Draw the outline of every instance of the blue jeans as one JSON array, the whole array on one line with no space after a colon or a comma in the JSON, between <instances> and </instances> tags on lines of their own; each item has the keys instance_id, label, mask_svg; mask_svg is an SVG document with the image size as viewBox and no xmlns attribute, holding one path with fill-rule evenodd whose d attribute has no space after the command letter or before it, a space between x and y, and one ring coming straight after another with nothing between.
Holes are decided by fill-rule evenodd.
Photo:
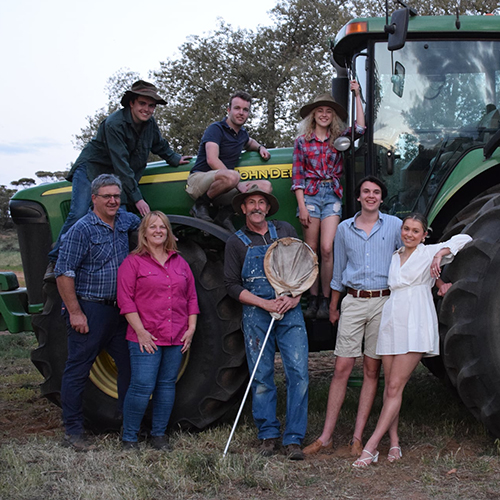
<instances>
[{"instance_id":1,"label":"blue jeans","mask_svg":"<svg viewBox=\"0 0 500 500\"><path fill-rule=\"evenodd\" d=\"M80 300L80 305L87 318L89 333L85 334L77 333L70 325L68 312L64 312L67 324L68 336L68 356L62 380L61 393L61 400L63 412L63 419L67 434L78 435L83 432L83 395L92 365L101 351L106 350L113 358L118 370L118 378L117 382L118 398L117 413L121 413L124 399L130 379L130 361L125 337L127 325L125 318L121 316L118 307L109 306L94 302Z\"/></svg>"},{"instance_id":2,"label":"blue jeans","mask_svg":"<svg viewBox=\"0 0 500 500\"><path fill-rule=\"evenodd\" d=\"M130 385L125 398L123 424L123 441L136 442L138 438L138 434L142 420L152 393L153 411L151 436L164 436L175 400L175 385L182 357L181 346L157 346L158 350L151 354L145 351L141 353L139 343L128 341L132 374Z\"/></svg>"},{"instance_id":3,"label":"blue jeans","mask_svg":"<svg viewBox=\"0 0 500 500\"><path fill-rule=\"evenodd\" d=\"M66 232L81 218L88 212L91 202L91 182L87 176L86 166L83 164L77 168L73 174L72 183L72 194L70 210L66 219L62 227L54 247L49 253L49 261L54 263L57 261L59 250Z\"/></svg>"},{"instance_id":4,"label":"blue jeans","mask_svg":"<svg viewBox=\"0 0 500 500\"><path fill-rule=\"evenodd\" d=\"M280 350L286 378L287 399L286 408L286 423L283 435L283 445L296 444L301 444L307 428L308 384L308 340L301 309L300 305L287 312L282 320L275 321L252 384L252 410L255 423L258 429L258 439L276 438L280 437L280 423L276 416L277 390L274 381L274 367L276 344ZM247 359L250 373L252 373L264 339L272 318L268 312L260 308L252 306L244 306L243 313L243 327Z\"/></svg>"}]
</instances>

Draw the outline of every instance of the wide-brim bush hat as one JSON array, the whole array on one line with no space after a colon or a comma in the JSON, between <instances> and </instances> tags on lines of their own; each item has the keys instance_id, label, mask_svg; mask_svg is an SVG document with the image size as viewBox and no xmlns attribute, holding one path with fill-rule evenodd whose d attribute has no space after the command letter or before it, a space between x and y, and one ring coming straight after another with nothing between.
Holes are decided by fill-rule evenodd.
<instances>
[{"instance_id":1,"label":"wide-brim bush hat","mask_svg":"<svg viewBox=\"0 0 500 500\"><path fill-rule=\"evenodd\" d=\"M127 107L132 99L138 95L149 97L156 101L157 104L166 105L167 103L162 97L158 95L158 90L156 86L143 80L139 80L132 84L131 90L127 90L123 96L121 100L122 106Z\"/></svg>"},{"instance_id":2,"label":"wide-brim bush hat","mask_svg":"<svg viewBox=\"0 0 500 500\"><path fill-rule=\"evenodd\" d=\"M329 94L323 94L316 97L313 102L304 106L300 110L300 114L301 118L305 118L316 108L322 106L327 106L333 109L342 121L346 121L347 117L347 112L343 106L336 102L334 98Z\"/></svg>"},{"instance_id":3,"label":"wide-brim bush hat","mask_svg":"<svg viewBox=\"0 0 500 500\"><path fill-rule=\"evenodd\" d=\"M279 209L279 203L276 197L271 194L261 190L258 185L254 184L244 193L240 193L234 196L232 200L232 206L235 212L239 215L243 215L241 210L241 206L246 198L251 195L261 195L266 198L270 206L267 216L274 215Z\"/></svg>"}]
</instances>

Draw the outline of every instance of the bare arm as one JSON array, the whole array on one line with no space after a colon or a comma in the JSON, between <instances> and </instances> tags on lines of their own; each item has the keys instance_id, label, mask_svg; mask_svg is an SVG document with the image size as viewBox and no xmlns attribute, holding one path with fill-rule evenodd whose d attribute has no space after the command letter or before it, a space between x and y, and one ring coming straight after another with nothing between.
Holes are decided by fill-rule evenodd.
<instances>
[{"instance_id":1,"label":"bare arm","mask_svg":"<svg viewBox=\"0 0 500 500\"><path fill-rule=\"evenodd\" d=\"M440 278L438 278L435 284L438 289L437 295L440 296L444 296L451 287L453 283L446 283Z\"/></svg>"},{"instance_id":2,"label":"bare arm","mask_svg":"<svg viewBox=\"0 0 500 500\"><path fill-rule=\"evenodd\" d=\"M447 248L443 248L437 252L433 258L431 265L430 272L431 272L431 276L436 279L440 277L441 269L441 260L445 255L449 255L451 252L450 248L446 247Z\"/></svg>"},{"instance_id":3,"label":"bare arm","mask_svg":"<svg viewBox=\"0 0 500 500\"><path fill-rule=\"evenodd\" d=\"M329 318L331 323L334 324L338 321L340 316L340 312L338 309L338 304L340 297L340 292L332 289L331 294L330 306L329 311Z\"/></svg>"},{"instance_id":4,"label":"bare arm","mask_svg":"<svg viewBox=\"0 0 500 500\"><path fill-rule=\"evenodd\" d=\"M247 144L246 145L246 150L251 151L257 151L264 160L268 160L271 156L267 149L256 141L255 139L250 138Z\"/></svg>"},{"instance_id":5,"label":"bare arm","mask_svg":"<svg viewBox=\"0 0 500 500\"><path fill-rule=\"evenodd\" d=\"M227 168L223 162L219 158L219 145L214 142L206 142L205 147L207 158L207 162L211 169L216 170L227 170Z\"/></svg>"},{"instance_id":6,"label":"bare arm","mask_svg":"<svg viewBox=\"0 0 500 500\"><path fill-rule=\"evenodd\" d=\"M242 304L256 306L269 312L278 312L278 305L276 299L271 300L267 300L259 297L253 294L249 291L245 289L241 292L239 296L239 300Z\"/></svg>"},{"instance_id":7,"label":"bare arm","mask_svg":"<svg viewBox=\"0 0 500 500\"><path fill-rule=\"evenodd\" d=\"M56 281L59 293L68 311L70 320L71 327L76 331L83 334L87 334L89 331L86 315L82 311L76 295L75 288L74 278L62 275L57 277Z\"/></svg>"},{"instance_id":8,"label":"bare arm","mask_svg":"<svg viewBox=\"0 0 500 500\"><path fill-rule=\"evenodd\" d=\"M358 81L352 80L350 86L350 90L354 91L356 102L356 120L357 124L361 127L365 127L365 119L364 112L361 99L360 87Z\"/></svg>"},{"instance_id":9,"label":"bare arm","mask_svg":"<svg viewBox=\"0 0 500 500\"><path fill-rule=\"evenodd\" d=\"M181 341L184 344L181 350L182 353L184 353L190 348L192 341L193 336L196 328L197 320L197 314L193 314L188 316L188 328L181 339Z\"/></svg>"},{"instance_id":10,"label":"bare arm","mask_svg":"<svg viewBox=\"0 0 500 500\"><path fill-rule=\"evenodd\" d=\"M299 220L302 226L306 228L310 225L311 221L310 215L307 209L305 204L304 191L303 189L296 189L295 192L298 207L299 211Z\"/></svg>"}]
</instances>

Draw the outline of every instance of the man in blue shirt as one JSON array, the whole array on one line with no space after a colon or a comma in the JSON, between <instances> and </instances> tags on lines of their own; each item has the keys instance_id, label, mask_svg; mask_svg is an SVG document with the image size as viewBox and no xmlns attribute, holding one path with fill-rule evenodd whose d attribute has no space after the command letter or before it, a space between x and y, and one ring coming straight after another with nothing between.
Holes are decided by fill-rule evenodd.
<instances>
[{"instance_id":1,"label":"man in blue shirt","mask_svg":"<svg viewBox=\"0 0 500 500\"><path fill-rule=\"evenodd\" d=\"M304 449L304 454L311 455L332 447L332 435L345 397L348 380L354 366L356 358L364 354L363 363L364 375L355 428L351 444L351 454L359 456L363 450L362 435L376 394L381 363L381 359L376 353L376 348L382 308L390 293L387 282L389 269L393 252L401 246L401 222L400 218L380 213L379 208L383 199L387 194L387 187L376 177L368 176L361 180L356 189L355 193L362 209L352 218L344 221L339 225L335 239L334 252L334 269L331 284L332 294L330 308L330 321L334 324L339 321L335 353L336 357L335 369L329 392L326 417L322 434L316 441ZM341 305L341 312L337 308L339 299L343 291L348 291Z\"/></svg>"},{"instance_id":2,"label":"man in blue shirt","mask_svg":"<svg viewBox=\"0 0 500 500\"><path fill-rule=\"evenodd\" d=\"M249 117L251 101L251 97L247 92L237 91L230 99L227 117L210 125L203 135L195 165L193 167L187 181L186 191L196 201L190 212L194 217L219 224L234 233L234 228L231 221L233 213L231 202L236 194L246 192L250 185L257 185L262 190L269 193L273 190L270 182L263 180L240 182L240 174L234 170L243 149L250 151L258 151L263 160L269 160L270 154L266 148L250 137L246 130L243 126ZM210 215L209 209L212 203L220 208L214 220Z\"/></svg>"},{"instance_id":3,"label":"man in blue shirt","mask_svg":"<svg viewBox=\"0 0 500 500\"><path fill-rule=\"evenodd\" d=\"M137 228L140 223L140 217L120 209L121 182L115 175L102 174L93 181L91 187L93 208L70 228L63 242L55 268L57 286L63 302L63 314L66 320L68 333L68 355L61 385L61 401L66 432L64 444L78 450L88 450L89 446L84 436L83 421L83 394L91 367L99 353L104 349L112 356L118 369L118 404L117 413L121 413L121 409L130 378L129 354L125 338L127 323L120 313L116 303L116 285L118 268L129 252L128 232Z\"/></svg>"},{"instance_id":4,"label":"man in blue shirt","mask_svg":"<svg viewBox=\"0 0 500 500\"><path fill-rule=\"evenodd\" d=\"M143 199L138 183L144 172L150 152L166 160L169 165L176 167L181 164L187 164L192 156L182 156L171 149L167 140L163 138L153 115L157 104L165 105L166 101L159 96L156 88L153 84L140 80L132 85L131 90L126 91L121 101L123 107L109 116L101 122L95 137L85 146L69 172L67 179L72 182L72 196L70 210L54 247L49 254L49 265L45 276L45 280L53 280L53 270L63 237L72 225L87 213L91 199L90 185L92 180L102 173L114 174L121 180L124 196L122 201L136 207L142 217L150 211L149 204Z\"/></svg>"}]
</instances>

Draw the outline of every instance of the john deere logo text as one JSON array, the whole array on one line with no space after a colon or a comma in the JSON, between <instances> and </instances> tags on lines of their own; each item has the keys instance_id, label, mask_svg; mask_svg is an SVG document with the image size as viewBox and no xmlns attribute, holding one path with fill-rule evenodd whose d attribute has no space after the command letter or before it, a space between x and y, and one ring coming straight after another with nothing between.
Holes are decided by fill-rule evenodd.
<instances>
[{"instance_id":1,"label":"john deere logo text","mask_svg":"<svg viewBox=\"0 0 500 500\"><path fill-rule=\"evenodd\" d=\"M266 165L243 167L237 167L236 170L240 173L241 181L259 180L264 179L271 180L280 178L287 179L291 178L292 170L291 164L283 164L281 165Z\"/></svg>"}]
</instances>

